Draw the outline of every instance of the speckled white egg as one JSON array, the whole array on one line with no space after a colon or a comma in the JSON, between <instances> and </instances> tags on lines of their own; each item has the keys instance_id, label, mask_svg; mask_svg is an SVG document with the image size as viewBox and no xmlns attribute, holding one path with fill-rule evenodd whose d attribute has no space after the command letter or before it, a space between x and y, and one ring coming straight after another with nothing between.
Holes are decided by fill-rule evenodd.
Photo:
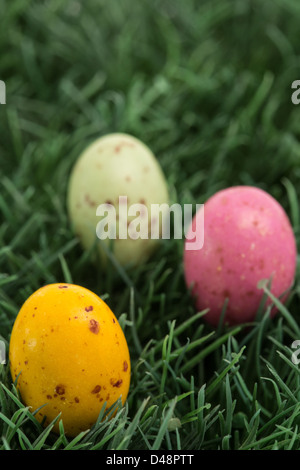
<instances>
[{"instance_id":1,"label":"speckled white egg","mask_svg":"<svg viewBox=\"0 0 300 470\"><path fill-rule=\"evenodd\" d=\"M142 142L131 135L119 133L113 133L101 137L88 146L79 157L72 170L69 182L67 198L67 207L73 229L79 238L84 249L89 249L96 245L101 260L105 260L108 249L121 265L137 265L148 259L157 247L159 242L155 228L155 224L160 227L160 219L164 206L168 204L169 200L167 181L157 160L149 148ZM115 230L111 230L115 216ZM103 236L98 233L102 231L108 234ZM103 210L107 207L107 213ZM140 210L136 211L137 206Z\"/></svg>"}]
</instances>

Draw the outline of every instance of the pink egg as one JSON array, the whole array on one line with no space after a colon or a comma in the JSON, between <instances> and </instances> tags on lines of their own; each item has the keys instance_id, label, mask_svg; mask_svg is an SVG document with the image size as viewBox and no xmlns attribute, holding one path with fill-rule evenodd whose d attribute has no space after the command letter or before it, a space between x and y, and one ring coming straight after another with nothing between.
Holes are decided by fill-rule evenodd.
<instances>
[{"instance_id":1,"label":"pink egg","mask_svg":"<svg viewBox=\"0 0 300 470\"><path fill-rule=\"evenodd\" d=\"M277 298L285 293L281 301L285 301L287 297L286 292L291 288L295 275L297 251L294 233L287 215L281 205L269 194L258 188L246 186L238 186L219 191L213 195L195 215L186 238L184 253L184 269L187 286L192 288L192 293L195 297L196 306L199 311L209 307L209 311L204 317L213 327L218 324L225 300L228 299L224 322L231 325L254 321L264 292L256 286L261 279L271 279L271 291ZM202 210L204 210L204 243L201 249L191 250L191 241L197 225ZM272 316L277 312L273 309Z\"/></svg>"}]
</instances>

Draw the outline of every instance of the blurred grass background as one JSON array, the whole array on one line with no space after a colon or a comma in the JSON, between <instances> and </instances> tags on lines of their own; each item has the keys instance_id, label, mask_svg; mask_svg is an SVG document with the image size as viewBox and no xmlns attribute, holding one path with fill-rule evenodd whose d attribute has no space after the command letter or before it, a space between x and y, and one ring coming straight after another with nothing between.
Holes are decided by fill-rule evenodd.
<instances>
[{"instance_id":1,"label":"blurred grass background","mask_svg":"<svg viewBox=\"0 0 300 470\"><path fill-rule=\"evenodd\" d=\"M132 386L127 409L120 412L110 425L98 423L94 432L83 437L76 445L88 448L157 448L167 449L226 448L299 448L299 371L290 361L290 344L299 338L299 273L288 309L281 308L277 319L270 324L267 315L250 331L231 330L212 332L195 310L182 279L182 240L166 242L148 264L129 272L111 266L106 272L93 266L71 231L65 204L68 179L72 166L82 150L95 138L111 132L127 132L142 140L153 150L165 172L173 200L182 203L202 203L218 189L237 184L256 185L268 191L283 205L291 219L299 244L300 146L300 109L291 102L291 82L300 78L299 39L300 4L295 0L186 0L142 1L64 0L0 0L0 79L6 82L6 105L0 105L0 337L8 343L15 316L26 298L42 285L50 282L69 281L87 287L105 298L125 329L133 361ZM57 441L48 430L46 435L21 407L9 377L8 367L0 366L3 387L0 404L3 448L65 447L69 445L63 431Z\"/></svg>"}]
</instances>

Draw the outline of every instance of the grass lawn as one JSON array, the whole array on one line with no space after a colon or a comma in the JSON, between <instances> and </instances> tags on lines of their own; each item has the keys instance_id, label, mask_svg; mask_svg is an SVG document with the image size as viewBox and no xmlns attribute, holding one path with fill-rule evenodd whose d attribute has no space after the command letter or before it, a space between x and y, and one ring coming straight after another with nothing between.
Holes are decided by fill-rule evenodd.
<instances>
[{"instance_id":1,"label":"grass lawn","mask_svg":"<svg viewBox=\"0 0 300 470\"><path fill-rule=\"evenodd\" d=\"M184 282L182 260L183 240L164 241L159 250L147 263L135 269L125 269L111 263L106 271L93 265L89 253L84 253L71 228L66 209L66 191L70 171L80 152L97 137L112 132L126 132L144 141L156 155L166 175L173 202L199 204L220 189L237 184L257 186L267 191L281 203L291 220L299 248L300 148L300 108L291 102L291 83L300 78L300 3L296 0L165 0L161 1L47 0L0 0L0 79L6 83L6 104L0 106L0 338L8 347L11 330L17 313L27 297L44 284L56 282L71 282L88 288L103 298L118 318L127 338L132 362L131 386L126 405L118 408L112 420L99 420L91 430L72 439L67 437L61 425L59 435L51 432L53 423L44 429L21 402L10 376L8 364L0 366L0 449L148 449L157 450L238 449L300 449L300 368L291 361L291 343L300 338L299 268L290 300L271 321L264 307L251 328L244 325L212 329L203 320L204 312L197 312Z\"/></svg>"}]
</instances>

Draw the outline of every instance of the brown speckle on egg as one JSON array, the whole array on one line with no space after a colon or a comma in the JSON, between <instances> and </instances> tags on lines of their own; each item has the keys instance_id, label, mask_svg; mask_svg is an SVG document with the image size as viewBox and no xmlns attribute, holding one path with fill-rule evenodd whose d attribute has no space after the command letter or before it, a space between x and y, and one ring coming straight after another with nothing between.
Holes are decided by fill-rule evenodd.
<instances>
[{"instance_id":1,"label":"brown speckle on egg","mask_svg":"<svg viewBox=\"0 0 300 470\"><path fill-rule=\"evenodd\" d=\"M55 392L59 395L63 395L65 393L65 389L64 385L60 384L55 387Z\"/></svg>"},{"instance_id":2,"label":"brown speckle on egg","mask_svg":"<svg viewBox=\"0 0 300 470\"><path fill-rule=\"evenodd\" d=\"M89 330L94 334L98 334L99 332L100 327L99 326L99 321L98 323L95 319L91 319L89 322Z\"/></svg>"},{"instance_id":3,"label":"brown speckle on egg","mask_svg":"<svg viewBox=\"0 0 300 470\"><path fill-rule=\"evenodd\" d=\"M122 382L122 379L117 380L115 379L111 379L110 382L113 387L115 387L119 388L122 384L123 380Z\"/></svg>"},{"instance_id":4,"label":"brown speckle on egg","mask_svg":"<svg viewBox=\"0 0 300 470\"><path fill-rule=\"evenodd\" d=\"M90 392L93 394L97 394L101 391L101 387L100 385L96 385L92 391Z\"/></svg>"}]
</instances>

